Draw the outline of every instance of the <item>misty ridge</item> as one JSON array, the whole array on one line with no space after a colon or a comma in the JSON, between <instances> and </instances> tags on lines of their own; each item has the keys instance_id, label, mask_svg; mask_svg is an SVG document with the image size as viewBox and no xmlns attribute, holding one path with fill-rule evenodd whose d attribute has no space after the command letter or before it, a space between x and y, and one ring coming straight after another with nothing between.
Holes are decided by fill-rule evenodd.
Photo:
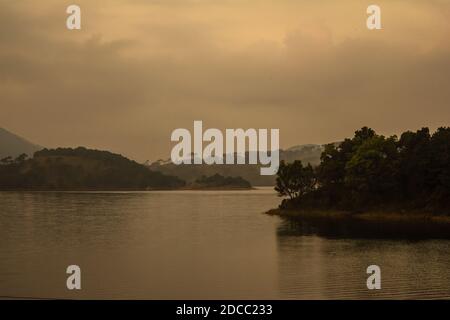
<instances>
[{"instance_id":1,"label":"misty ridge","mask_svg":"<svg viewBox=\"0 0 450 320\"><path fill-rule=\"evenodd\" d=\"M177 176L188 182L192 182L200 176L208 176L218 174L225 176L239 176L250 182L254 186L275 186L276 176L266 176L260 175L260 165L256 164L234 164L230 165L210 164L212 165L204 164L190 165L182 164L176 165L169 159L164 160L160 159L152 163L147 162L148 167L153 170L162 172L166 174ZM295 160L300 160L305 163L310 163L314 166L320 164L320 156L324 149L324 145L310 144L305 145L300 145L289 148L285 150L281 149L279 151L280 161L291 162ZM253 152L255 157L258 152L252 151L247 151L244 158L239 162L248 163ZM234 153L233 155L235 163L238 163L238 159L241 155ZM197 155L191 153L192 163ZM228 154L223 154L222 158L225 159Z\"/></svg>"},{"instance_id":2,"label":"misty ridge","mask_svg":"<svg viewBox=\"0 0 450 320\"><path fill-rule=\"evenodd\" d=\"M172 148L171 155L171 161L175 164L228 164L258 164L258 160L261 165L260 175L275 175L279 164L279 129L255 129L251 128L244 131L242 128L234 129L226 129L224 134L218 128L212 128L206 129L203 133L203 121L195 120L194 125L193 136L188 129L182 128L175 129L171 135L171 142L175 141L178 143ZM210 142L204 147L204 142ZM246 155L247 145L249 151ZM194 158L191 150L194 150ZM269 138L270 140L270 150L269 147ZM225 148L225 155L223 152Z\"/></svg>"}]
</instances>

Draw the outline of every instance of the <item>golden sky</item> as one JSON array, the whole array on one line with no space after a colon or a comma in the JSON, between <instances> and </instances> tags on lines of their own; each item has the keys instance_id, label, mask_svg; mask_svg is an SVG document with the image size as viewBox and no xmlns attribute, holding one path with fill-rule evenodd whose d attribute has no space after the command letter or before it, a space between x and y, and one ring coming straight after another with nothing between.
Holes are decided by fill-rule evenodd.
<instances>
[{"instance_id":1,"label":"golden sky","mask_svg":"<svg viewBox=\"0 0 450 320\"><path fill-rule=\"evenodd\" d=\"M168 158L171 150L170 133L177 128L192 128L193 120L203 120L205 128L280 128L280 147L306 143L325 143L343 139L362 126L368 126L385 135L397 134L408 129L415 130L424 127L450 126L450 0L314 0L76 0L82 11L82 31L66 30L66 7L74 2L57 0L0 0L0 126L47 147L83 146L114 151L138 160ZM366 7L377 3L382 9L382 30L369 31L366 27Z\"/></svg>"}]
</instances>

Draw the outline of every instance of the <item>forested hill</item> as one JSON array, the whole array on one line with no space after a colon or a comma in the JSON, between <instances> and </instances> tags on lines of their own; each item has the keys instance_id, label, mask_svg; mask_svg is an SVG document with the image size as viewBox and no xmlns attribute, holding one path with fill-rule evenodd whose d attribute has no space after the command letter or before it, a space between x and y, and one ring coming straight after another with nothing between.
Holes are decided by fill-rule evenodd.
<instances>
[{"instance_id":1,"label":"forested hill","mask_svg":"<svg viewBox=\"0 0 450 320\"><path fill-rule=\"evenodd\" d=\"M136 190L159 189L171 189L184 186L185 182L178 178L150 170L146 167L120 155L105 151L92 150L81 147L74 149L70 148L44 149L35 153L33 158L29 159L24 155L14 158L3 158L0 164L0 189L27 189L50 190Z\"/></svg>"},{"instance_id":2,"label":"forested hill","mask_svg":"<svg viewBox=\"0 0 450 320\"><path fill-rule=\"evenodd\" d=\"M340 209L356 211L391 208L409 210L425 210L450 213L450 127L440 127L432 134L428 128L423 128L415 132L407 131L399 136L386 137L378 134L370 128L364 127L356 132L354 137L346 139L338 145L331 144L326 146L321 156L321 163L316 167L305 165L300 161L289 163L281 162L278 172L276 189L281 196L288 196L289 200L283 202L282 207Z\"/></svg>"}]
</instances>

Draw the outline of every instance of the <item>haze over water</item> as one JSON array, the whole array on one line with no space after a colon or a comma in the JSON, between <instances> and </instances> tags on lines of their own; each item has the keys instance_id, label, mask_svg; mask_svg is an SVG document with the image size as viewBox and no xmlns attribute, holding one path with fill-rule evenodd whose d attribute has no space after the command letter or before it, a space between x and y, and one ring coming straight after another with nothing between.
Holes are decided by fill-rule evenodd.
<instances>
[{"instance_id":1,"label":"haze over water","mask_svg":"<svg viewBox=\"0 0 450 320\"><path fill-rule=\"evenodd\" d=\"M418 240L386 239L380 238L366 239L340 235L328 236L299 224L262 213L277 206L280 200L271 188L246 191L97 192L0 192L0 296L11 296L77 298L208 299L254 299L289 298L293 299L362 298L450 298L450 241L444 239ZM72 264L80 265L82 272L82 291L71 292L66 289L66 267ZM375 292L366 289L366 267L372 264L380 265L382 275L382 290Z\"/></svg>"}]
</instances>

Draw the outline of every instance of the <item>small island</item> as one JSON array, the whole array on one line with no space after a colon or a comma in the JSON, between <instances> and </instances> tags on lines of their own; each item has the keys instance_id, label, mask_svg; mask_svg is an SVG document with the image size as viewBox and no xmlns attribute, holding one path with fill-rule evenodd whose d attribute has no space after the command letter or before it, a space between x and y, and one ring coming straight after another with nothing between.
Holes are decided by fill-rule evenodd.
<instances>
[{"instance_id":1,"label":"small island","mask_svg":"<svg viewBox=\"0 0 450 320\"><path fill-rule=\"evenodd\" d=\"M297 160L290 163L281 162L278 170L275 190L284 198L278 208L266 213L307 221L349 222L353 221L383 225L391 224L400 225L413 224L422 228L425 224L450 224L450 128L439 128L432 135L427 127L415 132L406 131L398 139L396 136L386 137L376 134L374 130L365 127L355 132L354 138L338 143L326 145L319 165L315 167Z\"/></svg>"},{"instance_id":2,"label":"small island","mask_svg":"<svg viewBox=\"0 0 450 320\"><path fill-rule=\"evenodd\" d=\"M215 174L209 177L205 176L200 177L202 178L197 179L192 183L186 186L186 189L195 190L247 190L252 189L251 183L241 177L226 177L219 174Z\"/></svg>"}]
</instances>

